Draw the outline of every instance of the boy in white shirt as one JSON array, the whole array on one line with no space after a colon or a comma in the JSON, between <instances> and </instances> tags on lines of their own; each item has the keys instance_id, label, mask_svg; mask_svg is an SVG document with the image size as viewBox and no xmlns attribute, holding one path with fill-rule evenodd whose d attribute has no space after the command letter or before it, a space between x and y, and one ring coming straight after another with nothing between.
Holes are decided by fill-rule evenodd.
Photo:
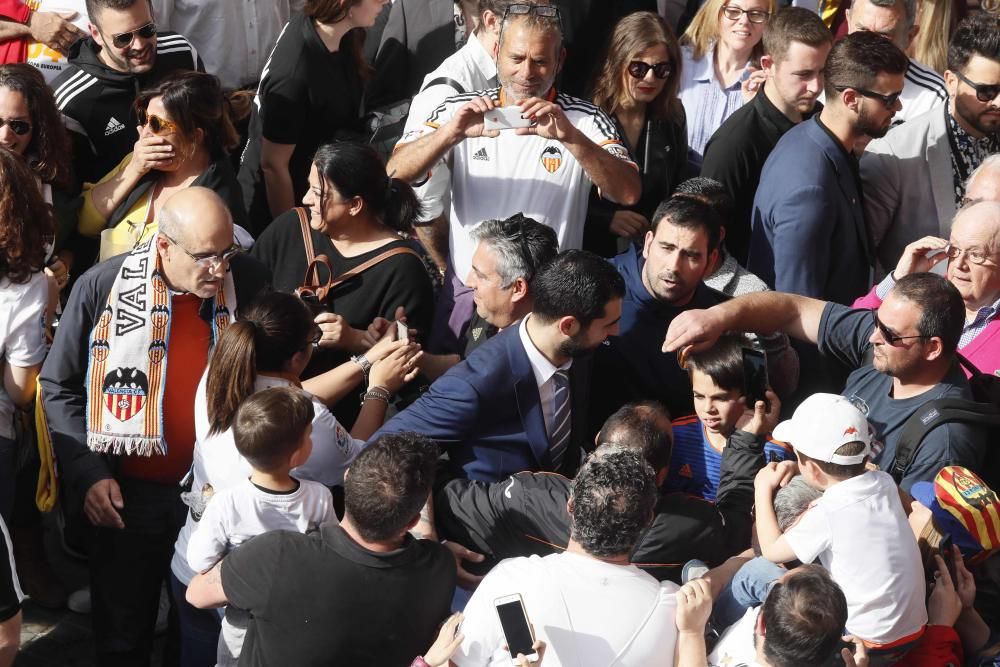
<instances>
[{"instance_id":1,"label":"boy in white shirt","mask_svg":"<svg viewBox=\"0 0 1000 667\"><path fill-rule=\"evenodd\" d=\"M236 448L254 469L249 478L214 495L189 541L187 555L190 567L199 573L209 570L228 553L252 537L273 530L291 530L305 533L317 529L322 522L337 521L329 489L318 482L295 479L288 472L306 461L312 449L311 433L314 410L310 398L296 387L282 386L253 393L238 409L232 427ZM218 646L217 664L221 666L237 665L249 616L239 608L227 607Z\"/></svg>"},{"instance_id":2,"label":"boy in white shirt","mask_svg":"<svg viewBox=\"0 0 1000 667\"><path fill-rule=\"evenodd\" d=\"M845 593L848 606L847 630L869 647L870 665L894 664L918 641L927 622L924 575L918 546L908 523L895 482L887 472L868 470L866 463L871 451L871 431L864 415L843 396L829 394L813 394L798 407L790 420L780 423L772 433L777 440L788 442L794 447L798 462L771 463L759 472L755 480L756 529L763 556L777 564L797 559L806 564L818 559ZM773 507L774 492L797 472L823 494L784 535L780 531Z\"/></svg>"}]
</instances>

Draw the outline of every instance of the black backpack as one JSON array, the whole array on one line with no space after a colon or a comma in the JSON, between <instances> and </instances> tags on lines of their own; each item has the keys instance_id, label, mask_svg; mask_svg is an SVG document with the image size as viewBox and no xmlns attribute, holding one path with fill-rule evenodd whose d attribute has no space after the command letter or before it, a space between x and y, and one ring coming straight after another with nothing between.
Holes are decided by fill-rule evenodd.
<instances>
[{"instance_id":1,"label":"black backpack","mask_svg":"<svg viewBox=\"0 0 1000 667\"><path fill-rule=\"evenodd\" d=\"M928 433L941 424L952 422L961 422L981 425L993 436L1000 435L1000 377L985 374L961 354L956 353L959 362L970 374L969 383L975 400L944 398L929 401L904 422L897 446L895 461L891 473L897 483L901 481L917 450ZM993 489L1000 488L1000 446L993 446L994 437L989 437L984 463L981 470L974 471Z\"/></svg>"}]
</instances>

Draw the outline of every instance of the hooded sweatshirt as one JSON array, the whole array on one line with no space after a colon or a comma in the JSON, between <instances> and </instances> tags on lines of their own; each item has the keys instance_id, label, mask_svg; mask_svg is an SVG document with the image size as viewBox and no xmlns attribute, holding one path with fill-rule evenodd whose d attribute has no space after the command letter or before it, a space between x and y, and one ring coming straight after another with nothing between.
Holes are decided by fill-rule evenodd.
<instances>
[{"instance_id":1,"label":"hooded sweatshirt","mask_svg":"<svg viewBox=\"0 0 1000 667\"><path fill-rule=\"evenodd\" d=\"M148 73L138 74L117 71L104 64L99 58L100 46L90 37L79 40L70 49L67 67L52 84L58 106L73 140L75 175L84 181L96 182L119 163L133 148L138 138L136 117L132 105L139 92L151 86L175 71L188 70L205 71L195 48L180 34L163 31L158 33L154 66Z\"/></svg>"}]
</instances>

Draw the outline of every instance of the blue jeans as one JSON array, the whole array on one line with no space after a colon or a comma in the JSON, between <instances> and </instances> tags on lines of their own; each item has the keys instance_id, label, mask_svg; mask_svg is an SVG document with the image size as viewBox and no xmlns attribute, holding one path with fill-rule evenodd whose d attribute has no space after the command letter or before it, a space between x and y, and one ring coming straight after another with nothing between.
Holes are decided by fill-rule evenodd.
<instances>
[{"instance_id":1,"label":"blue jeans","mask_svg":"<svg viewBox=\"0 0 1000 667\"><path fill-rule=\"evenodd\" d=\"M748 609L762 604L774 583L787 571L763 557L757 557L744 564L720 594L713 607L712 620L715 627L721 631L741 619Z\"/></svg>"},{"instance_id":2,"label":"blue jeans","mask_svg":"<svg viewBox=\"0 0 1000 667\"><path fill-rule=\"evenodd\" d=\"M221 626L221 618L217 610L199 609L187 602L185 595L187 587L171 572L170 584L177 611L180 633L180 664L184 667L212 667L216 664L218 640Z\"/></svg>"}]
</instances>

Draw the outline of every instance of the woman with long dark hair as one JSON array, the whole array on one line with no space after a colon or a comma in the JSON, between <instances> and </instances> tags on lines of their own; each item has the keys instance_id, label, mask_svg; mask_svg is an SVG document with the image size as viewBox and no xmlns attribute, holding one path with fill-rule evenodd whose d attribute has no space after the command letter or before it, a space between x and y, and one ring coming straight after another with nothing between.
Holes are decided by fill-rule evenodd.
<instances>
[{"instance_id":1,"label":"woman with long dark hair","mask_svg":"<svg viewBox=\"0 0 1000 667\"><path fill-rule=\"evenodd\" d=\"M656 13L636 12L621 19L612 32L602 67L592 87L593 101L613 119L642 173L642 197L635 206L620 206L601 198L596 188L592 191L584 237L584 248L607 257L617 253L617 239L641 240L659 203L683 180L687 159L687 136L685 112L677 96L682 67L680 49L672 31Z\"/></svg>"},{"instance_id":2,"label":"woman with long dark hair","mask_svg":"<svg viewBox=\"0 0 1000 667\"><path fill-rule=\"evenodd\" d=\"M365 29L370 28L388 0L307 0L302 11L294 14L280 35L263 72L255 100L248 141L239 176L252 227L251 232L256 236L275 218L293 207L305 194L312 155L320 145L346 135L359 136L363 87L370 70L362 52Z\"/></svg>"},{"instance_id":3,"label":"woman with long dark hair","mask_svg":"<svg viewBox=\"0 0 1000 667\"><path fill-rule=\"evenodd\" d=\"M320 268L320 279L340 280L322 303L317 303L317 321L323 332L317 352L303 377L311 377L366 351L364 336L368 326L378 316L394 321L397 309L403 307L410 327L426 333L433 310L433 289L421 259L411 249L400 233L410 230L420 206L410 185L387 176L381 158L369 146L340 142L318 148L309 175L309 189L302 201L307 209L308 236L316 256L326 255L329 266ZM298 213L292 209L276 219L254 245L252 254L273 272L273 288L290 293L302 284L308 267L304 232ZM355 401L345 401L333 410L342 422L353 423L358 407Z\"/></svg>"},{"instance_id":4,"label":"woman with long dark hair","mask_svg":"<svg viewBox=\"0 0 1000 667\"><path fill-rule=\"evenodd\" d=\"M174 599L178 602L182 639L182 666L215 665L219 618L214 612L195 609L184 601L184 592L195 572L187 564L187 544L201 514L214 493L249 477L251 466L237 451L231 429L237 408L249 395L269 387L298 385L311 396L315 415L312 424L313 449L306 463L292 470L294 476L333 486L341 486L346 468L363 447L365 442L383 423L389 398L414 376L420 353L416 345L384 337L365 354L371 365L359 417L349 432L331 413L327 406L350 394L353 401L358 401L354 391L366 376L359 365L349 362L309 381L299 379L312 354L319 332L309 308L295 295L271 291L248 306L220 337L195 396L195 424L196 440L193 457L191 491L184 497L191 510L178 536L171 565Z\"/></svg>"}]
</instances>

